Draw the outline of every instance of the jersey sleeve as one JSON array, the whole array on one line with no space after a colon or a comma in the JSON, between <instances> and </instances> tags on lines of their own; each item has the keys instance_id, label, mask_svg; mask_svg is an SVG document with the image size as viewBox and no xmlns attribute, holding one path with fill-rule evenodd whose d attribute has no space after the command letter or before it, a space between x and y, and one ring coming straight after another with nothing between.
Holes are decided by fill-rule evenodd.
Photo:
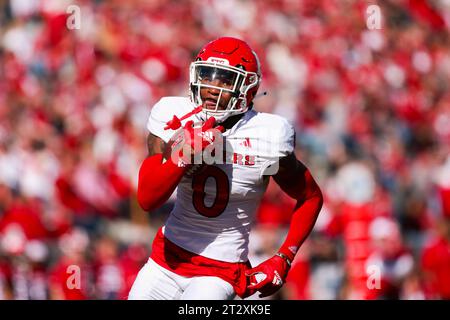
<instances>
[{"instance_id":1,"label":"jersey sleeve","mask_svg":"<svg viewBox=\"0 0 450 320\"><path fill-rule=\"evenodd\" d=\"M279 145L278 154L277 156L281 158L286 156L294 152L295 146L295 132L294 128L288 121L283 119L283 125L281 126L280 135L279 134L280 141Z\"/></svg>"},{"instance_id":2,"label":"jersey sleeve","mask_svg":"<svg viewBox=\"0 0 450 320\"><path fill-rule=\"evenodd\" d=\"M264 162L261 169L261 175L273 175L278 172L279 164L280 159L289 155L294 152L295 146L295 131L292 125L291 125L287 120L283 119L280 121L273 122L278 124L272 127L272 130L268 131L265 135L270 134L270 138L268 139L270 152L260 156Z\"/></svg>"},{"instance_id":3,"label":"jersey sleeve","mask_svg":"<svg viewBox=\"0 0 450 320\"><path fill-rule=\"evenodd\" d=\"M166 102L166 98L162 98L152 107L150 115L147 124L147 128L149 132L161 138L164 142L168 142L172 136L174 132L173 130L165 130L164 128L167 122L172 119L173 113L171 116L170 107Z\"/></svg>"}]
</instances>

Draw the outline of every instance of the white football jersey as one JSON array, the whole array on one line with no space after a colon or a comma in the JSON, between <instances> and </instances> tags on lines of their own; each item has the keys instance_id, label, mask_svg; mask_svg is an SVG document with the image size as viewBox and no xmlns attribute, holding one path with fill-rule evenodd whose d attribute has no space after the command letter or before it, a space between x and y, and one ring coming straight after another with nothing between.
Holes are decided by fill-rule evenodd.
<instances>
[{"instance_id":1,"label":"white football jersey","mask_svg":"<svg viewBox=\"0 0 450 320\"><path fill-rule=\"evenodd\" d=\"M294 151L295 135L293 127L283 117L249 110L234 126L223 133L224 141L228 156L224 159L224 163L206 166L192 174L186 174L178 184L176 203L163 228L164 235L175 244L191 252L213 259L229 262L247 262L249 235L257 209L269 181L267 173L273 174L277 168L279 158L286 156ZM147 127L150 132L168 142L175 131L170 129L164 130L166 123L175 115L180 118L196 107L187 97L164 97L152 108ZM183 126L188 120L199 121L196 114L182 121Z\"/></svg>"}]
</instances>

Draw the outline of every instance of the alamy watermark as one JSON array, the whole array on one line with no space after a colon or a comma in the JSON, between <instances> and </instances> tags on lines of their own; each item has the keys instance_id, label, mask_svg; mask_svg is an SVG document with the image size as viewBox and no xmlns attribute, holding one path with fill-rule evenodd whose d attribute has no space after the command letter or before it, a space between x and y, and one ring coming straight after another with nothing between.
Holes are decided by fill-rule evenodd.
<instances>
[{"instance_id":1,"label":"alamy watermark","mask_svg":"<svg viewBox=\"0 0 450 320\"><path fill-rule=\"evenodd\" d=\"M81 10L79 6L75 5L71 5L67 7L66 12L68 15L66 22L66 25L67 29L72 30L77 30L81 29Z\"/></svg>"},{"instance_id":2,"label":"alamy watermark","mask_svg":"<svg viewBox=\"0 0 450 320\"><path fill-rule=\"evenodd\" d=\"M366 285L369 290L373 290L377 289L377 290L381 289L381 281L382 273L381 268L377 265L369 265L366 269L366 273L368 277L366 283Z\"/></svg>"},{"instance_id":3,"label":"alamy watermark","mask_svg":"<svg viewBox=\"0 0 450 320\"><path fill-rule=\"evenodd\" d=\"M366 9L366 25L369 30L378 30L382 28L382 16L380 7L377 5L369 5Z\"/></svg>"},{"instance_id":4,"label":"alamy watermark","mask_svg":"<svg viewBox=\"0 0 450 320\"><path fill-rule=\"evenodd\" d=\"M79 266L77 265L69 265L66 270L66 272L69 276L66 281L66 284L67 288L71 290L76 289L81 289L81 270Z\"/></svg>"}]
</instances>

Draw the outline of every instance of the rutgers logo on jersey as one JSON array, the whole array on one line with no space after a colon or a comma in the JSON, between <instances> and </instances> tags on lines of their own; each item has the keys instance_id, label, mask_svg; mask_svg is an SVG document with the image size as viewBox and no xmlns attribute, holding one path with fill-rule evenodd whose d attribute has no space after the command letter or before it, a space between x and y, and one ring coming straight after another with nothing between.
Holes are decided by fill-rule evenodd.
<instances>
[{"instance_id":1,"label":"rutgers logo on jersey","mask_svg":"<svg viewBox=\"0 0 450 320\"><path fill-rule=\"evenodd\" d=\"M256 157L251 155L246 155L234 152L233 155L233 164L248 166L254 166Z\"/></svg>"}]
</instances>

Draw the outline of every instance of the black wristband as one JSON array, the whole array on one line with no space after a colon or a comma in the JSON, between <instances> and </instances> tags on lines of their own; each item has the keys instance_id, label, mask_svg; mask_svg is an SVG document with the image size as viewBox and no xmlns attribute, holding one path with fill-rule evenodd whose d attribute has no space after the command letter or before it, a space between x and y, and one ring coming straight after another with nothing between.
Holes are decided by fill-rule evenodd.
<instances>
[{"instance_id":1,"label":"black wristband","mask_svg":"<svg viewBox=\"0 0 450 320\"><path fill-rule=\"evenodd\" d=\"M285 260L289 267L291 267L291 262L288 257L284 254L280 252L276 252L278 253L274 254L280 257Z\"/></svg>"}]
</instances>

